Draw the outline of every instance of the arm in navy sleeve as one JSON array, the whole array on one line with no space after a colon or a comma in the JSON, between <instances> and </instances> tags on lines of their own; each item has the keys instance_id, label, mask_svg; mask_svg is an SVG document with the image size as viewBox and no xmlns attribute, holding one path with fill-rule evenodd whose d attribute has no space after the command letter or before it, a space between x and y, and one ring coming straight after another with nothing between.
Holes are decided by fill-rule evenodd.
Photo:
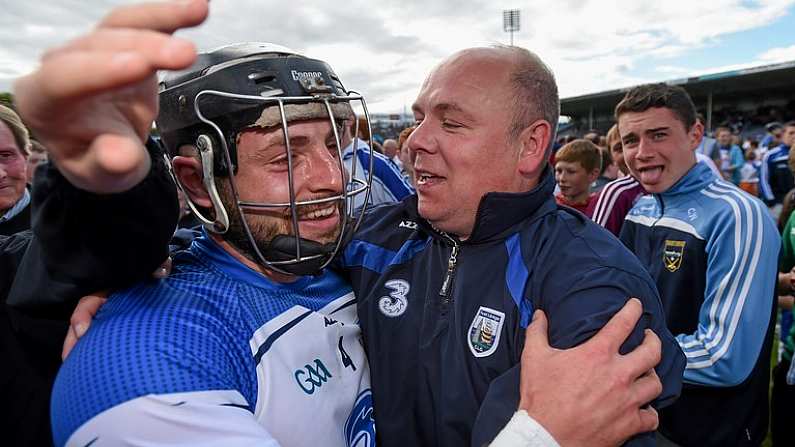
<instances>
[{"instance_id":1,"label":"arm in navy sleeve","mask_svg":"<svg viewBox=\"0 0 795 447\"><path fill-rule=\"evenodd\" d=\"M34 236L21 260L8 296L8 305L32 315L50 318L68 318L80 296L103 289L122 287L150 275L168 256L168 243L174 231L178 217L178 203L175 186L159 147L152 143L147 146L153 161L151 170L145 179L128 191L114 194L100 195L74 188L51 164L41 169L36 177L32 196Z\"/></svg>"},{"instance_id":2,"label":"arm in navy sleeve","mask_svg":"<svg viewBox=\"0 0 795 447\"><path fill-rule=\"evenodd\" d=\"M594 335L621 309L628 299L634 297L639 299L643 306L643 314L630 336L620 349L620 353L625 354L637 347L643 341L644 329L650 329L660 338L662 345L662 359L655 369L663 385L663 390L660 396L652 403L655 408L662 408L673 402L680 394L682 383L682 373L685 362L681 351L673 336L667 329L663 309L655 287L649 278L645 278L611 267L599 267L579 275L579 279L562 293L551 290L547 292L548 297L541 297L541 307L549 317L549 337L551 346L562 349L573 347L586 341Z\"/></svg>"}]
</instances>

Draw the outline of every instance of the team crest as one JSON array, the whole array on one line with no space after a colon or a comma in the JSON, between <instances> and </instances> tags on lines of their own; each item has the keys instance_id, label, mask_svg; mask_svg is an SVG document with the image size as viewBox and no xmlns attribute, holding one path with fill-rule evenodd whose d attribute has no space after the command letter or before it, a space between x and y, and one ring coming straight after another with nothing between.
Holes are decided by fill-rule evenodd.
<instances>
[{"instance_id":1,"label":"team crest","mask_svg":"<svg viewBox=\"0 0 795 447\"><path fill-rule=\"evenodd\" d=\"M485 357L491 355L498 347L503 324L505 317L505 313L481 306L478 310L469 328L468 335L468 344L472 354L476 357Z\"/></svg>"},{"instance_id":2,"label":"team crest","mask_svg":"<svg viewBox=\"0 0 795 447\"><path fill-rule=\"evenodd\" d=\"M664 255L663 255L665 267L669 272L675 272L680 268L684 254L685 242L683 241L678 241L666 240L665 242Z\"/></svg>"}]
</instances>

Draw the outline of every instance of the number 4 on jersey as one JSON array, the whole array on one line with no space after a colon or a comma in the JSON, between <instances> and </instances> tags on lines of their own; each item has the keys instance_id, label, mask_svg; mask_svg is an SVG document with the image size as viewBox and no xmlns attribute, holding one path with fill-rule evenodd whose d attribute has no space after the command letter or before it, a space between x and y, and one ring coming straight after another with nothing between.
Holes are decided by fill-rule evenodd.
<instances>
[{"instance_id":1,"label":"number 4 on jersey","mask_svg":"<svg viewBox=\"0 0 795 447\"><path fill-rule=\"evenodd\" d=\"M350 367L354 371L356 371L356 367L347 352L345 351L343 343L343 338L344 337L340 336L338 346L341 357L342 362L345 367Z\"/></svg>"}]
</instances>

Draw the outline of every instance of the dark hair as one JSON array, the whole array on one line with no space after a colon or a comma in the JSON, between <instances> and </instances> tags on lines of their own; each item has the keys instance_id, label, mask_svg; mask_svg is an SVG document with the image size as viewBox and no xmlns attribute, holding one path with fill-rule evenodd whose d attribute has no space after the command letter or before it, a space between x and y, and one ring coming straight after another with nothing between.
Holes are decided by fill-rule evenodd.
<instances>
[{"instance_id":1,"label":"dark hair","mask_svg":"<svg viewBox=\"0 0 795 447\"><path fill-rule=\"evenodd\" d=\"M789 121L784 124L783 127L795 127L795 120L791 121Z\"/></svg>"},{"instance_id":2,"label":"dark hair","mask_svg":"<svg viewBox=\"0 0 795 447\"><path fill-rule=\"evenodd\" d=\"M615 108L615 119L617 120L622 114L632 112L643 112L651 108L667 108L671 110L684 126L686 130L690 130L696 121L696 110L691 98L682 87L669 85L661 83L637 86L629 90Z\"/></svg>"}]
</instances>

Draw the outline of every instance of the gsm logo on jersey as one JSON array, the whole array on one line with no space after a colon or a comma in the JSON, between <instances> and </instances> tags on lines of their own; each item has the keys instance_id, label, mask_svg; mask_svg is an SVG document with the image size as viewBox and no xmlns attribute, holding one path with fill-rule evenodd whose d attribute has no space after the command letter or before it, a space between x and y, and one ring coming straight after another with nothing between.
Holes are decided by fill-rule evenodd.
<instances>
[{"instance_id":1,"label":"gsm logo on jersey","mask_svg":"<svg viewBox=\"0 0 795 447\"><path fill-rule=\"evenodd\" d=\"M317 388L319 388L332 377L332 375L320 359L314 359L314 365L310 364L305 365L304 369L297 370L294 375L299 387L307 394L313 394Z\"/></svg>"}]
</instances>

